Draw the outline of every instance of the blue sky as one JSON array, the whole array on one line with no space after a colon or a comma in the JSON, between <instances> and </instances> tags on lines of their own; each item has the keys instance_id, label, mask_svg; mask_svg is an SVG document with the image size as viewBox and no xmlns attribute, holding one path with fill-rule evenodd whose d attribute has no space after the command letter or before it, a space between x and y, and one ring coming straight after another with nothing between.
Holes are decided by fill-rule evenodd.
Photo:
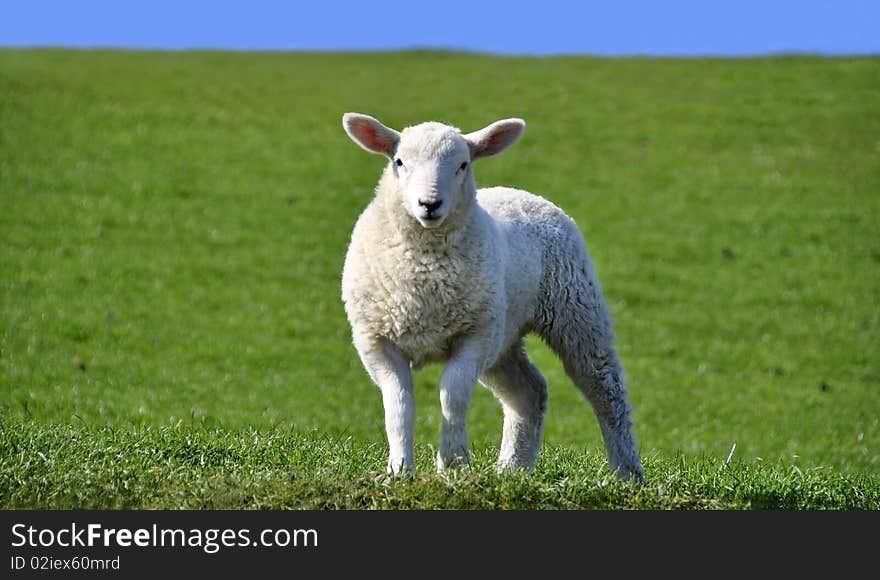
<instances>
[{"instance_id":1,"label":"blue sky","mask_svg":"<svg viewBox=\"0 0 880 580\"><path fill-rule=\"evenodd\" d=\"M414 0L351 1L319 0L215 2L193 1L6 0L0 14L0 46L52 46L180 49L203 48L242 50L378 50L418 47L431 47L514 54L589 53L603 55L712 55L735 56L787 52L831 54L880 54L880 0L741 0L735 1L651 0L609 0L604 2L544 0L517 1L443 0L427 3Z\"/></svg>"}]
</instances>

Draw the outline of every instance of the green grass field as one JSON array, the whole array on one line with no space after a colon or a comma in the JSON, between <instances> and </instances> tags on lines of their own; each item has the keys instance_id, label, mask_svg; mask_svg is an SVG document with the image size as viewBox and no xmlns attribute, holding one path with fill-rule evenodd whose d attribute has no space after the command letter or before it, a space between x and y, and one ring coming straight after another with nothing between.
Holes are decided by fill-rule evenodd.
<instances>
[{"instance_id":1,"label":"green grass field","mask_svg":"<svg viewBox=\"0 0 880 580\"><path fill-rule=\"evenodd\" d=\"M645 59L517 58L426 52L373 54L197 53L0 49L0 507L50 508L684 508L880 509L880 58ZM432 473L431 457L439 434L438 366L417 375L417 476L386 481L381 398L357 360L339 295L341 269L351 227L371 196L383 162L349 142L339 123L343 111L367 112L398 128L433 118L473 131L501 117L520 116L528 122L526 134L513 149L474 168L480 185L512 185L541 194L570 212L584 232L614 318L647 477L640 489L618 484L609 476L594 415L548 349L533 339L529 350L551 385L544 450L535 475L499 476L491 469L501 434L501 410L489 392L478 388L468 417L475 461L469 470L441 476Z\"/></svg>"}]
</instances>

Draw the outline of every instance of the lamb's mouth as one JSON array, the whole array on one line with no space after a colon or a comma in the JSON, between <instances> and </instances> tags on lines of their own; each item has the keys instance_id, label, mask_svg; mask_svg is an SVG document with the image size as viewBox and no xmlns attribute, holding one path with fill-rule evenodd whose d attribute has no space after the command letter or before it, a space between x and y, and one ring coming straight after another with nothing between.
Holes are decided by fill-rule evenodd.
<instances>
[{"instance_id":1,"label":"lamb's mouth","mask_svg":"<svg viewBox=\"0 0 880 580\"><path fill-rule=\"evenodd\" d=\"M440 225L444 221L445 215L435 213L431 213L417 218L421 225L426 228L432 228Z\"/></svg>"}]
</instances>

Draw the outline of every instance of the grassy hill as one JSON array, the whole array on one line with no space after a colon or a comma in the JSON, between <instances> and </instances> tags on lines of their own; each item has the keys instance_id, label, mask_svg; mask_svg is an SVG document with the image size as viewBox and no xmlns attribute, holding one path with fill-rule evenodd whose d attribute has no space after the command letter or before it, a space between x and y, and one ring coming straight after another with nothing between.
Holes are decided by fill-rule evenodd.
<instances>
[{"instance_id":1,"label":"grassy hill","mask_svg":"<svg viewBox=\"0 0 880 580\"><path fill-rule=\"evenodd\" d=\"M687 507L880 508L880 58L651 59L521 58L445 53L326 54L0 50L0 505L24 507ZM532 357L551 383L544 452L534 478L498 478L490 469L500 439L501 411L489 392L478 388L468 419L477 462L471 471L443 478L427 473L439 431L438 366L418 374L416 436L423 474L405 482L385 482L381 399L356 358L339 296L341 265L352 226L370 197L383 163L350 143L339 123L343 111L364 111L397 128L433 118L473 131L501 117L518 116L529 122L525 136L512 150L474 167L480 185L513 185L543 195L568 211L584 231L614 318L648 481L639 491L608 482L596 420L553 356L537 339L529 342Z\"/></svg>"}]
</instances>

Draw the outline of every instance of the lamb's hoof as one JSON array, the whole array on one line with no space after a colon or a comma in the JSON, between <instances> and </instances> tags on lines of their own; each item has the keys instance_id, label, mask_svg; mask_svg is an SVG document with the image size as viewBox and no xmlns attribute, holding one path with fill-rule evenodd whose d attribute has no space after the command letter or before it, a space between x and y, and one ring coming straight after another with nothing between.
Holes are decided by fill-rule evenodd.
<instances>
[{"instance_id":1,"label":"lamb's hoof","mask_svg":"<svg viewBox=\"0 0 880 580\"><path fill-rule=\"evenodd\" d=\"M613 468L615 475L620 481L641 484L644 480L644 474L642 466L638 463L628 465L620 465Z\"/></svg>"},{"instance_id":2,"label":"lamb's hoof","mask_svg":"<svg viewBox=\"0 0 880 580\"><path fill-rule=\"evenodd\" d=\"M436 460L437 469L438 473L441 472L468 467L469 461L467 454L462 455L460 454L445 457L438 453Z\"/></svg>"},{"instance_id":3,"label":"lamb's hoof","mask_svg":"<svg viewBox=\"0 0 880 580\"><path fill-rule=\"evenodd\" d=\"M414 467L412 463L406 461L402 458L390 458L386 468L386 474L391 477L397 477L410 476L414 474Z\"/></svg>"},{"instance_id":4,"label":"lamb's hoof","mask_svg":"<svg viewBox=\"0 0 880 580\"><path fill-rule=\"evenodd\" d=\"M530 473L534 472L534 464L530 464L525 461L510 458L506 459L499 459L496 465L496 472L501 473L513 473L515 472Z\"/></svg>"}]
</instances>

